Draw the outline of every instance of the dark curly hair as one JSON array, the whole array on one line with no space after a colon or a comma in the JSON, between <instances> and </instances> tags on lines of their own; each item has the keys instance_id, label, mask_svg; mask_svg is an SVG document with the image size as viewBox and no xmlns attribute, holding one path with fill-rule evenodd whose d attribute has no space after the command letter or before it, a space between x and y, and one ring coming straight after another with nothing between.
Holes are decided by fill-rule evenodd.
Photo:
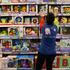
<instances>
[{"instance_id":1,"label":"dark curly hair","mask_svg":"<svg viewBox=\"0 0 70 70\"><path fill-rule=\"evenodd\" d=\"M47 16L46 20L47 24L53 24L55 18L54 14L50 12L50 13L47 14Z\"/></svg>"}]
</instances>

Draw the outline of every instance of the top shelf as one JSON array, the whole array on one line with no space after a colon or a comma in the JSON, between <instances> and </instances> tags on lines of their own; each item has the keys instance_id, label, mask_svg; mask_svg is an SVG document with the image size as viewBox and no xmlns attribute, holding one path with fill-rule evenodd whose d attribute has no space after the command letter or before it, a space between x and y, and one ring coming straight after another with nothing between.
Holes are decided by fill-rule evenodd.
<instances>
[{"instance_id":1,"label":"top shelf","mask_svg":"<svg viewBox=\"0 0 70 70\"><path fill-rule=\"evenodd\" d=\"M51 4L61 4L59 5L64 4L70 5L70 1L69 3L65 3L55 2L38 2L36 3L0 3L0 5L18 5L16 4L20 5L31 4L48 4L46 5Z\"/></svg>"}]
</instances>

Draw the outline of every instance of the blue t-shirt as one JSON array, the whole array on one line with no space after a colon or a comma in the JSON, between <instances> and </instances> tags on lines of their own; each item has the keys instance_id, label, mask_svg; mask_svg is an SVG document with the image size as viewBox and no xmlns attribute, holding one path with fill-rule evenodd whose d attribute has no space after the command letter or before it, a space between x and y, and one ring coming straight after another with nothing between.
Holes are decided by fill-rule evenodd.
<instances>
[{"instance_id":1,"label":"blue t-shirt","mask_svg":"<svg viewBox=\"0 0 70 70\"><path fill-rule=\"evenodd\" d=\"M56 46L55 48L56 44L56 39L57 29L56 25L50 24L52 25L45 24L42 29L42 36L41 43L39 47L39 52L43 54L51 55L54 54L52 55L56 54Z\"/></svg>"}]
</instances>

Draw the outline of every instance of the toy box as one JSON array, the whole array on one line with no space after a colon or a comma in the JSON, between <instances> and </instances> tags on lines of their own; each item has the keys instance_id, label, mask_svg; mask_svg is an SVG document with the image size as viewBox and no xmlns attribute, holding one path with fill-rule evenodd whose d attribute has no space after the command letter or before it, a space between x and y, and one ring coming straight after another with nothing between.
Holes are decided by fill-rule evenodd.
<instances>
[{"instance_id":1,"label":"toy box","mask_svg":"<svg viewBox=\"0 0 70 70\"><path fill-rule=\"evenodd\" d=\"M4 17L0 17L0 24L13 24L12 17L10 16L6 16Z\"/></svg>"},{"instance_id":2,"label":"toy box","mask_svg":"<svg viewBox=\"0 0 70 70\"><path fill-rule=\"evenodd\" d=\"M21 50L23 53L27 52L25 53L30 52L28 53L33 52L37 52L39 43L41 41L37 40L33 40L35 39L30 40L26 39L28 40L23 40L23 44L21 48Z\"/></svg>"},{"instance_id":3,"label":"toy box","mask_svg":"<svg viewBox=\"0 0 70 70\"><path fill-rule=\"evenodd\" d=\"M38 23L38 17L32 17L31 20L31 24L37 25Z\"/></svg>"},{"instance_id":4,"label":"toy box","mask_svg":"<svg viewBox=\"0 0 70 70\"><path fill-rule=\"evenodd\" d=\"M19 13L21 12L21 5L13 5L13 13L16 13L14 14Z\"/></svg>"},{"instance_id":5,"label":"toy box","mask_svg":"<svg viewBox=\"0 0 70 70\"><path fill-rule=\"evenodd\" d=\"M57 56L54 61L53 66L55 68L70 68L70 61L69 63L70 59L70 56Z\"/></svg>"},{"instance_id":6,"label":"toy box","mask_svg":"<svg viewBox=\"0 0 70 70\"><path fill-rule=\"evenodd\" d=\"M22 68L22 69L27 70L32 70L33 69L33 65L34 61L32 60L34 60L34 56L32 55L19 55L17 56L18 60L18 68L17 66L18 70Z\"/></svg>"},{"instance_id":7,"label":"toy box","mask_svg":"<svg viewBox=\"0 0 70 70\"><path fill-rule=\"evenodd\" d=\"M11 52L12 50L11 45L12 47L12 40L2 40L2 51L5 52Z\"/></svg>"},{"instance_id":8,"label":"toy box","mask_svg":"<svg viewBox=\"0 0 70 70\"><path fill-rule=\"evenodd\" d=\"M67 15L69 15L70 13L70 6L62 6L62 12L61 10L62 14Z\"/></svg>"},{"instance_id":9,"label":"toy box","mask_svg":"<svg viewBox=\"0 0 70 70\"><path fill-rule=\"evenodd\" d=\"M8 27L0 27L0 37L4 37L8 36Z\"/></svg>"},{"instance_id":10,"label":"toy box","mask_svg":"<svg viewBox=\"0 0 70 70\"><path fill-rule=\"evenodd\" d=\"M22 43L21 50L23 53L28 52L30 52L30 45L29 40L22 40Z\"/></svg>"},{"instance_id":11,"label":"toy box","mask_svg":"<svg viewBox=\"0 0 70 70\"><path fill-rule=\"evenodd\" d=\"M64 35L70 35L70 27L62 27L61 30L61 34Z\"/></svg>"},{"instance_id":12,"label":"toy box","mask_svg":"<svg viewBox=\"0 0 70 70\"><path fill-rule=\"evenodd\" d=\"M13 17L14 24L23 24L23 17L17 16L18 17Z\"/></svg>"},{"instance_id":13,"label":"toy box","mask_svg":"<svg viewBox=\"0 0 70 70\"><path fill-rule=\"evenodd\" d=\"M61 24L67 24L68 22L68 18L66 17L62 17L61 20Z\"/></svg>"},{"instance_id":14,"label":"toy box","mask_svg":"<svg viewBox=\"0 0 70 70\"><path fill-rule=\"evenodd\" d=\"M21 8L21 12L22 14L27 13L27 5L22 5Z\"/></svg>"},{"instance_id":15,"label":"toy box","mask_svg":"<svg viewBox=\"0 0 70 70\"><path fill-rule=\"evenodd\" d=\"M24 45L21 44L23 44L21 39L13 39L12 42L12 46L13 52L20 52L21 51L21 47Z\"/></svg>"},{"instance_id":16,"label":"toy box","mask_svg":"<svg viewBox=\"0 0 70 70\"><path fill-rule=\"evenodd\" d=\"M11 37L19 37L19 30L18 32L19 28L20 27L9 27L8 30L8 35Z\"/></svg>"},{"instance_id":17,"label":"toy box","mask_svg":"<svg viewBox=\"0 0 70 70\"><path fill-rule=\"evenodd\" d=\"M36 14L37 13L36 6L35 4L31 4L27 6L29 7L28 10L29 8L28 13L31 14Z\"/></svg>"},{"instance_id":18,"label":"toy box","mask_svg":"<svg viewBox=\"0 0 70 70\"><path fill-rule=\"evenodd\" d=\"M38 5L38 12L45 12L43 13L47 14L47 6L45 5Z\"/></svg>"},{"instance_id":19,"label":"toy box","mask_svg":"<svg viewBox=\"0 0 70 70\"><path fill-rule=\"evenodd\" d=\"M11 6L7 5L2 5L2 12L3 14L7 13L11 13Z\"/></svg>"},{"instance_id":20,"label":"toy box","mask_svg":"<svg viewBox=\"0 0 70 70\"><path fill-rule=\"evenodd\" d=\"M24 17L23 23L26 24L30 24L31 20L30 22L30 17Z\"/></svg>"},{"instance_id":21,"label":"toy box","mask_svg":"<svg viewBox=\"0 0 70 70\"><path fill-rule=\"evenodd\" d=\"M70 52L70 40L68 39L61 39L60 42L60 48L61 52Z\"/></svg>"},{"instance_id":22,"label":"toy box","mask_svg":"<svg viewBox=\"0 0 70 70\"><path fill-rule=\"evenodd\" d=\"M37 36L35 37L39 36L39 28L37 27L26 27L25 30L25 35L28 36L34 36L32 37Z\"/></svg>"}]
</instances>

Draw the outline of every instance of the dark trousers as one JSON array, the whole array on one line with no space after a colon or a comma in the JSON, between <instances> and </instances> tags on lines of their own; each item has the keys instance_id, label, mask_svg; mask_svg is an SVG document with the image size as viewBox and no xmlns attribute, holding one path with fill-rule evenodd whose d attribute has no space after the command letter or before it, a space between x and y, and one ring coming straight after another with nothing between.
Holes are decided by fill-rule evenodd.
<instances>
[{"instance_id":1,"label":"dark trousers","mask_svg":"<svg viewBox=\"0 0 70 70\"><path fill-rule=\"evenodd\" d=\"M40 53L38 53L37 63L36 66L36 70L42 70L42 67L44 63L44 62L46 58L46 70L52 70L52 65L56 55L44 55Z\"/></svg>"}]
</instances>

